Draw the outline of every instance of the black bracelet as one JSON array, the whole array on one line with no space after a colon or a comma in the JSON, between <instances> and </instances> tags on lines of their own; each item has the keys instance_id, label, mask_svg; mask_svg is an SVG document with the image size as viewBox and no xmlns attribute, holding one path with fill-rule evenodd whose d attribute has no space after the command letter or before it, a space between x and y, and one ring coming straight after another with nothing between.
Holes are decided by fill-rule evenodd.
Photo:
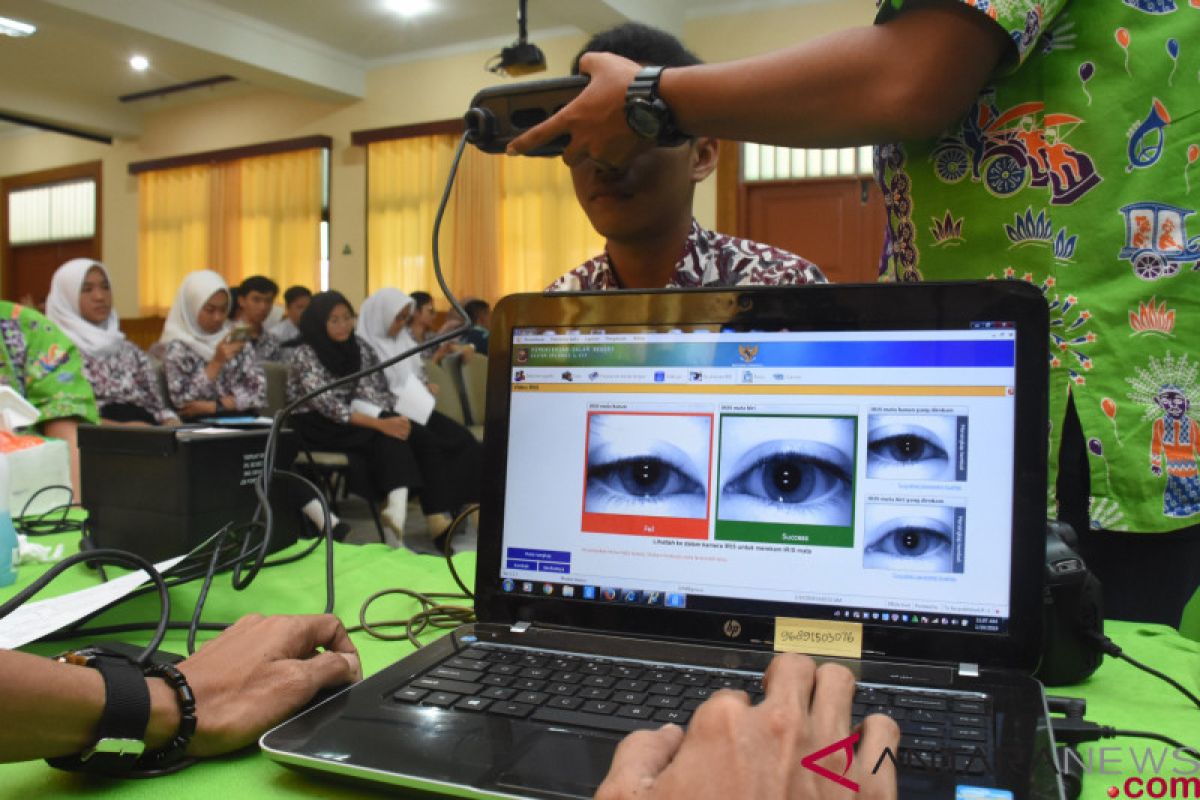
<instances>
[{"instance_id":1,"label":"black bracelet","mask_svg":"<svg viewBox=\"0 0 1200 800\"><path fill-rule=\"evenodd\" d=\"M144 753L138 761L134 774L149 775L173 772L191 764L194 760L186 757L186 750L196 730L197 724L195 697L185 677L174 665L166 663L151 663L144 668L145 678L163 678L174 691L178 702L180 714L180 722L175 736L164 748Z\"/></svg>"}]
</instances>

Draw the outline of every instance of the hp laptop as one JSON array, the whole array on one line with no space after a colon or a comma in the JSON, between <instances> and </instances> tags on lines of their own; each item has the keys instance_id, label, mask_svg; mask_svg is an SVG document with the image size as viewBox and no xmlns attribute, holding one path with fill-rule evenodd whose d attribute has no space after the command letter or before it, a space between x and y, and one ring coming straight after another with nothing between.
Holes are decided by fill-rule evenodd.
<instances>
[{"instance_id":1,"label":"hp laptop","mask_svg":"<svg viewBox=\"0 0 1200 800\"><path fill-rule=\"evenodd\" d=\"M477 620L263 735L266 754L287 765L429 792L475 796L586 797L603 781L616 744L629 730L686 722L707 696L727 686L761 697L761 673L777 649L813 650L813 642L851 643L819 657L841 660L859 679L853 714L890 713L904 732L897 761L903 798L1004 798L1061 797L1042 691L1031 675L1039 658L1045 530L1048 323L1041 292L1020 280L982 283L838 286L511 296L497 306L492 334L485 432L486 468L475 585Z\"/></svg>"}]
</instances>

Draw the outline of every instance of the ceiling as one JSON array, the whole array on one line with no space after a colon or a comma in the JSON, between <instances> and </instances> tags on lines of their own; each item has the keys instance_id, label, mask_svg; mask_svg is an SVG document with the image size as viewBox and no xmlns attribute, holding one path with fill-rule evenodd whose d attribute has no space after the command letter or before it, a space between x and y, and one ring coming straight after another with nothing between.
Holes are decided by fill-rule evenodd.
<instances>
[{"instance_id":1,"label":"ceiling","mask_svg":"<svg viewBox=\"0 0 1200 800\"><path fill-rule=\"evenodd\" d=\"M380 65L474 49L499 48L517 39L516 0L431 0L433 11L407 20L386 8L386 0L0 0L0 15L37 25L38 33L25 39L0 36L0 137L18 130L3 120L14 117L106 137L138 137L145 112L269 87L330 102L353 102L364 97L367 70ZM592 33L633 18L680 34L686 18L772 5L795 4L812 0L528 0L528 39L577 32ZM217 76L231 75L235 81L135 102L120 102L119 96ZM149 57L151 68L139 74L127 64L134 53Z\"/></svg>"}]
</instances>

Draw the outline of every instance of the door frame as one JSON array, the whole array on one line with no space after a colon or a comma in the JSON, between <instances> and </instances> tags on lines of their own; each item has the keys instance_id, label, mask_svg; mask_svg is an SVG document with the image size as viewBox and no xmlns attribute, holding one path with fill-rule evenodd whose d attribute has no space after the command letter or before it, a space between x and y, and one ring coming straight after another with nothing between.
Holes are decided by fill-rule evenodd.
<instances>
[{"instance_id":1,"label":"door frame","mask_svg":"<svg viewBox=\"0 0 1200 800\"><path fill-rule=\"evenodd\" d=\"M77 164L0 178L0 264L3 282L0 286L0 293L6 293L15 280L13 272L13 246L10 241L8 216L9 194L14 191L39 186L59 184L84 179L93 179L96 185L95 216L95 229L92 239L91 259L100 260L102 252L102 208L102 161L96 160Z\"/></svg>"}]
</instances>

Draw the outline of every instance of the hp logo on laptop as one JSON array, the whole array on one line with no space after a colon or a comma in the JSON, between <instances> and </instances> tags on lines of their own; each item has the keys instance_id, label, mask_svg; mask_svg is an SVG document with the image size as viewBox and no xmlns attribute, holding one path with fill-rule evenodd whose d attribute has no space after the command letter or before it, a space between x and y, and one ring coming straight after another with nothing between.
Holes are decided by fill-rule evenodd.
<instances>
[{"instance_id":1,"label":"hp logo on laptop","mask_svg":"<svg viewBox=\"0 0 1200 800\"><path fill-rule=\"evenodd\" d=\"M722 628L723 632L728 638L735 639L739 637L742 631L742 626L739 621L731 619L725 622Z\"/></svg>"}]
</instances>

